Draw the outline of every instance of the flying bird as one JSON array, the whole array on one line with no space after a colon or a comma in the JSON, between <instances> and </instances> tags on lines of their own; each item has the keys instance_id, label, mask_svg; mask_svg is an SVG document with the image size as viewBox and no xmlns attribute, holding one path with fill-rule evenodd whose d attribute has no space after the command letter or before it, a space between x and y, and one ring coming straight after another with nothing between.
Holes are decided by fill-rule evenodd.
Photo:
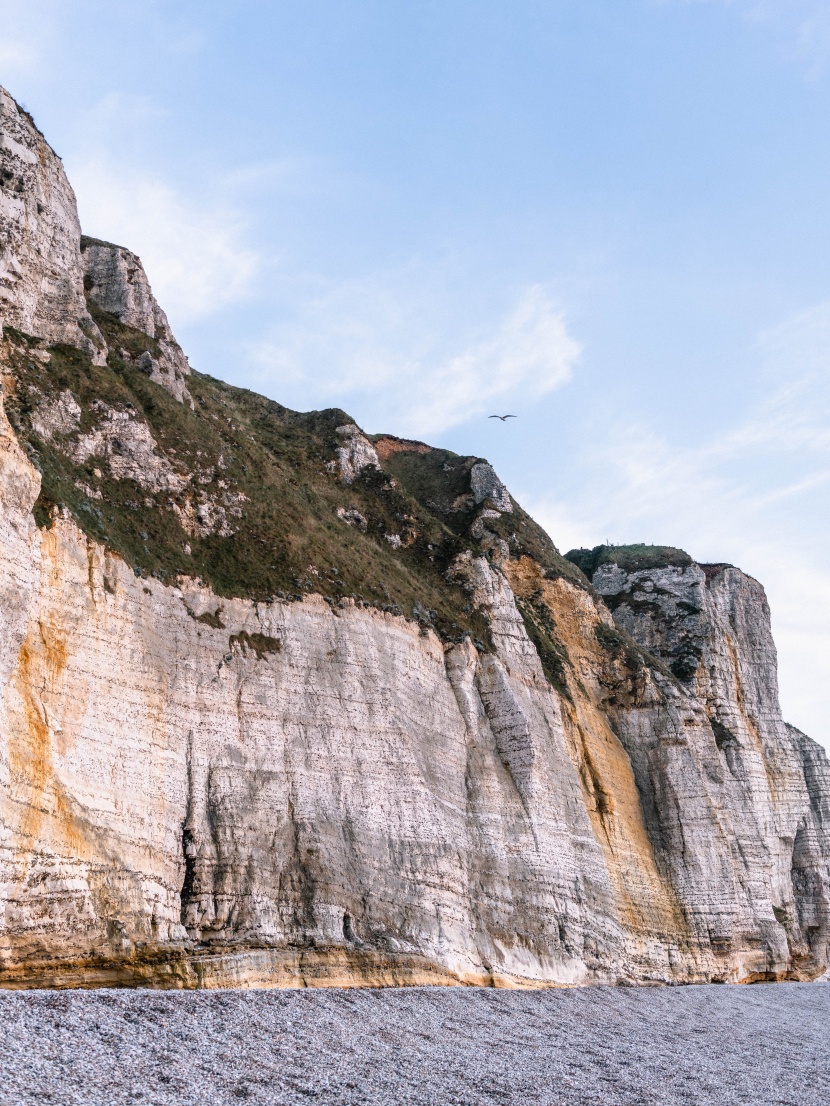
<instances>
[{"instance_id":1,"label":"flying bird","mask_svg":"<svg viewBox=\"0 0 830 1106\"><path fill-rule=\"evenodd\" d=\"M507 414L503 415L492 415L487 418L497 418L503 421L509 418L513 418L518 416L512 414Z\"/></svg>"}]
</instances>

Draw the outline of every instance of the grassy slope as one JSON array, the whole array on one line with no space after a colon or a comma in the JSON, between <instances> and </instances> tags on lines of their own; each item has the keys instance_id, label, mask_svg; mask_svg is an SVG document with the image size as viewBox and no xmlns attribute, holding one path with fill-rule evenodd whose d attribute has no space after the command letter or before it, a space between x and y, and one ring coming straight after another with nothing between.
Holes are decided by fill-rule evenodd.
<instances>
[{"instance_id":1,"label":"grassy slope","mask_svg":"<svg viewBox=\"0 0 830 1106\"><path fill-rule=\"evenodd\" d=\"M106 367L95 367L84 354L69 346L51 347L51 360L45 365L33 354L41 343L7 329L6 357L16 384L7 402L8 415L44 478L35 512L39 525L46 526L56 505L68 509L84 532L121 555L138 573L172 581L179 575L199 576L220 595L262 599L316 591L334 600L347 596L429 622L446 639L468 632L485 643L488 629L471 611L465 592L445 575L453 558L464 549L481 550L468 531L477 512L469 498L471 466L478 460L442 450L399 448L385 459L382 471L367 470L349 487L327 468L341 443L335 428L352 420L338 409L298 414L256 394L195 372L188 383L196 410L181 405L119 353L111 352ZM131 480L114 480L101 457L77 465L70 457L72 442L102 419L95 400L132 413L149 426L161 452L191 484L182 493L150 492ZM488 521L488 529L508 541L513 554L532 554L549 574L564 574L584 585L582 574L559 555L549 538L518 506L513 513ZM232 519L234 535L194 537L185 532L174 507L196 491L221 500L223 481L227 491L244 495L242 518ZM39 438L30 421L37 406L69 388L83 412L79 431L52 444ZM89 304L111 351L155 352L155 341ZM337 508L358 510L368 521L365 534L337 517ZM387 534L400 534L403 544L396 550L386 539Z\"/></svg>"}]
</instances>

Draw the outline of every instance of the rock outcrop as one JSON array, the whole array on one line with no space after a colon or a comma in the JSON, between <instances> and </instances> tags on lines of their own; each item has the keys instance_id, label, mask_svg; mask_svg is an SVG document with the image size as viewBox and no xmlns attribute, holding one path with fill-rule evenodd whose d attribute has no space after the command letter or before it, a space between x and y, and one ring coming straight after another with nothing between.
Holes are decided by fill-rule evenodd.
<instances>
[{"instance_id":1,"label":"rock outcrop","mask_svg":"<svg viewBox=\"0 0 830 1106\"><path fill-rule=\"evenodd\" d=\"M471 468L471 489L474 501L478 505L490 500L494 509L500 512L512 512L512 503L510 495L506 487L498 477L491 465L485 462L479 462Z\"/></svg>"},{"instance_id":2,"label":"rock outcrop","mask_svg":"<svg viewBox=\"0 0 830 1106\"><path fill-rule=\"evenodd\" d=\"M379 465L377 452L357 426L353 424L348 424L336 428L336 432L342 443L337 450L337 467L342 483L352 484L355 478L367 468L377 469ZM334 462L329 462L332 472L335 467Z\"/></svg>"},{"instance_id":3,"label":"rock outcrop","mask_svg":"<svg viewBox=\"0 0 830 1106\"><path fill-rule=\"evenodd\" d=\"M130 251L117 245L82 236L81 246L85 288L88 298L101 309L113 315L123 324L153 339L156 349L143 351L136 356L137 367L154 381L164 387L179 401L193 403L186 387L186 379L190 372L189 364L171 330L166 315L155 299L140 259ZM129 350L124 355L130 357Z\"/></svg>"},{"instance_id":4,"label":"rock outcrop","mask_svg":"<svg viewBox=\"0 0 830 1106\"><path fill-rule=\"evenodd\" d=\"M300 415L188 369L134 254L82 239L61 165L24 113L4 94L0 180L14 182L1 230L25 225L39 249L16 244L4 289L0 427L0 983L8 986L126 984L193 986L469 982L513 985L813 979L827 970L830 872L830 765L819 746L781 720L768 608L760 585L733 567L698 565L677 550L604 548L561 556L485 461L395 438L370 439L341 410ZM16 176L20 148L38 152L37 172ZM99 340L86 332L85 301Z\"/></svg>"}]
</instances>

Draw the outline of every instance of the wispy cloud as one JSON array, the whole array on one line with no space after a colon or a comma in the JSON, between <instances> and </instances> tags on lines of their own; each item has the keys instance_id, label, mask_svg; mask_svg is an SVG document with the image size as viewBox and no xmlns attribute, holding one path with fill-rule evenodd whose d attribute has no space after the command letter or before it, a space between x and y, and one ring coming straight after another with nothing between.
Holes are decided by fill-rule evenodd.
<instances>
[{"instance_id":1,"label":"wispy cloud","mask_svg":"<svg viewBox=\"0 0 830 1106\"><path fill-rule=\"evenodd\" d=\"M494 404L515 399L522 404L551 392L571 378L572 368L581 351L580 345L568 333L563 313L548 299L540 287L532 287L524 293L515 309L503 321L494 335L470 347L443 364L436 364L427 375L423 386L415 391L416 399L411 415L412 425L436 432L481 414Z\"/></svg>"},{"instance_id":2,"label":"wispy cloud","mask_svg":"<svg viewBox=\"0 0 830 1106\"><path fill-rule=\"evenodd\" d=\"M25 71L31 70L38 61L38 52L34 45L23 42L7 41L0 43L0 83L8 86L11 77Z\"/></svg>"},{"instance_id":3,"label":"wispy cloud","mask_svg":"<svg viewBox=\"0 0 830 1106\"><path fill-rule=\"evenodd\" d=\"M372 396L372 407L403 434L434 435L488 411L493 405L520 404L549 393L569 380L582 347L569 335L563 312L540 286L523 289L513 307L486 332L453 349L453 339L436 333L435 318L441 310L425 296L406 297L394 279L350 282L310 299L293 322L284 326L254 351L270 386L289 384L302 385L309 402L357 399Z\"/></svg>"},{"instance_id":4,"label":"wispy cloud","mask_svg":"<svg viewBox=\"0 0 830 1106\"><path fill-rule=\"evenodd\" d=\"M746 24L766 29L774 34L781 50L788 56L804 65L809 76L819 76L830 59L830 4L825 0L655 0L658 6L716 5L730 9Z\"/></svg>"},{"instance_id":5,"label":"wispy cloud","mask_svg":"<svg viewBox=\"0 0 830 1106\"><path fill-rule=\"evenodd\" d=\"M250 242L244 201L239 198L236 183L218 174L191 180L181 188L159 173L148 169L148 136L170 113L149 94L137 95L111 90L92 103L78 120L76 143L65 164L76 193L83 232L127 247L141 256L156 296L169 315L174 328L205 317L248 295L261 260Z\"/></svg>"},{"instance_id":6,"label":"wispy cloud","mask_svg":"<svg viewBox=\"0 0 830 1106\"><path fill-rule=\"evenodd\" d=\"M41 70L54 50L58 27L67 25L66 12L56 7L56 0L29 0L24 4L11 0L0 0L0 82L13 96L20 93L15 83L19 77L39 76Z\"/></svg>"},{"instance_id":7,"label":"wispy cloud","mask_svg":"<svg viewBox=\"0 0 830 1106\"><path fill-rule=\"evenodd\" d=\"M529 504L531 511L563 547L644 541L682 546L700 560L729 560L762 580L771 600L776 638L781 649L783 702L791 720L830 746L824 689L830 672L830 577L827 572L824 536L830 480L830 301L798 314L760 336L757 346L758 372L743 422L736 428L690 446L680 447L664 429L620 423L596 430L589 448L573 467L582 477L563 495Z\"/></svg>"},{"instance_id":8,"label":"wispy cloud","mask_svg":"<svg viewBox=\"0 0 830 1106\"><path fill-rule=\"evenodd\" d=\"M260 263L256 252L246 244L244 218L232 208L217 204L199 205L157 177L114 166L103 157L73 165L72 177L78 196L82 225L86 233L125 245L141 256L157 297L175 323L186 323L206 316L247 295Z\"/></svg>"}]
</instances>

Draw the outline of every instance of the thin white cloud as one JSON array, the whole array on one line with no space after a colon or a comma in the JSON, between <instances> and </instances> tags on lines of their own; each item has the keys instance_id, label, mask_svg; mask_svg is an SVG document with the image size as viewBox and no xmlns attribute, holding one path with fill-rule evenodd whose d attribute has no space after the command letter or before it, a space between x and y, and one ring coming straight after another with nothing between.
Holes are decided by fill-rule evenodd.
<instances>
[{"instance_id":1,"label":"thin white cloud","mask_svg":"<svg viewBox=\"0 0 830 1106\"><path fill-rule=\"evenodd\" d=\"M808 76L816 77L824 70L830 57L830 4L825 0L656 0L657 6L670 6L715 5L732 10L738 18L748 25L766 29L774 35L777 44L784 54L806 66Z\"/></svg>"},{"instance_id":2,"label":"thin white cloud","mask_svg":"<svg viewBox=\"0 0 830 1106\"><path fill-rule=\"evenodd\" d=\"M437 365L414 393L414 401L409 418L414 427L435 433L484 413L495 404L515 399L522 404L551 392L569 380L582 347L568 333L563 313L548 299L540 287L530 287L493 336L472 346L443 365Z\"/></svg>"},{"instance_id":3,"label":"thin white cloud","mask_svg":"<svg viewBox=\"0 0 830 1106\"><path fill-rule=\"evenodd\" d=\"M452 338L434 334L441 308L424 295L408 297L392 279L352 282L310 299L293 323L284 327L254 351L270 389L290 384L302 389L307 402L357 401L371 397L370 406L401 434L434 435L505 404L524 403L553 391L569 379L582 347L569 335L563 312L538 285L525 289L512 309L496 322L489 333L470 339L461 350L452 348Z\"/></svg>"},{"instance_id":4,"label":"thin white cloud","mask_svg":"<svg viewBox=\"0 0 830 1106\"><path fill-rule=\"evenodd\" d=\"M29 0L22 4L17 0L0 0L0 83L14 96L19 97L20 90L15 83L18 77L40 77L43 69L52 60L61 29L67 26L66 13L59 0Z\"/></svg>"},{"instance_id":5,"label":"thin white cloud","mask_svg":"<svg viewBox=\"0 0 830 1106\"><path fill-rule=\"evenodd\" d=\"M79 116L74 129L75 141L65 159L67 172L76 192L83 232L126 246L141 256L156 295L174 324L186 325L263 291L262 272L268 267L276 280L281 274L272 251L266 260L256 243L255 224L262 213L263 199L272 206L279 196L306 195L321 169L315 160L294 155L258 162L201 168L188 177L180 166L181 184L146 166L160 163L154 136L161 122L169 125L170 107L161 105L151 93L132 94L114 90L102 95Z\"/></svg>"},{"instance_id":6,"label":"thin white cloud","mask_svg":"<svg viewBox=\"0 0 830 1106\"><path fill-rule=\"evenodd\" d=\"M699 560L730 560L761 580L769 594L779 652L783 705L791 721L830 747L830 583L826 567L830 465L830 302L794 316L762 336L758 344L759 367L756 397L741 426L693 446L679 447L667 432L621 423L593 433L590 450L573 465L581 477L564 496L525 504L563 547L641 541L682 546Z\"/></svg>"},{"instance_id":7,"label":"thin white cloud","mask_svg":"<svg viewBox=\"0 0 830 1106\"><path fill-rule=\"evenodd\" d=\"M39 58L38 50L30 43L8 41L0 42L0 83L7 87L11 77L34 68Z\"/></svg>"},{"instance_id":8,"label":"thin white cloud","mask_svg":"<svg viewBox=\"0 0 830 1106\"><path fill-rule=\"evenodd\" d=\"M79 161L71 167L71 177L77 194L82 225L85 233L124 245L141 256L157 298L176 325L204 317L247 295L259 266L258 254L246 244L244 218L231 207L220 204L199 205L190 195L186 198L169 184L153 175L117 166L102 157Z\"/></svg>"},{"instance_id":9,"label":"thin white cloud","mask_svg":"<svg viewBox=\"0 0 830 1106\"><path fill-rule=\"evenodd\" d=\"M82 130L85 143L89 149L108 148L117 136L122 140L126 133L139 133L141 128L153 126L169 112L159 106L156 100L149 94L136 95L113 90L103 94L84 111L82 118Z\"/></svg>"}]
</instances>

